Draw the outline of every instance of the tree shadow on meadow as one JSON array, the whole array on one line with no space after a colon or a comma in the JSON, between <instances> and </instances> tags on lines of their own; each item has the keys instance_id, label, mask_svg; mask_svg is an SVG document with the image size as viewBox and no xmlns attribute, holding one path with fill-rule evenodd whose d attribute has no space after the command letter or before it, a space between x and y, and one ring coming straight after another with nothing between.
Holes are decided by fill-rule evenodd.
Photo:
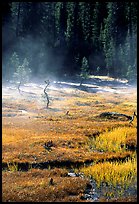
<instances>
[{"instance_id":1,"label":"tree shadow on meadow","mask_svg":"<svg viewBox=\"0 0 139 204\"><path fill-rule=\"evenodd\" d=\"M125 81L121 81L117 79L115 79L111 80L106 78L107 79L97 78L89 78L91 79L84 80L82 85L80 85L80 81L79 79L71 80L63 81L65 82L59 81L54 83L54 86L61 89L66 88L72 88L83 91L90 93L96 93L101 91L102 92L107 92L110 90L107 90L103 87L106 87L110 89L115 89L126 88L132 85L129 84Z\"/></svg>"}]
</instances>

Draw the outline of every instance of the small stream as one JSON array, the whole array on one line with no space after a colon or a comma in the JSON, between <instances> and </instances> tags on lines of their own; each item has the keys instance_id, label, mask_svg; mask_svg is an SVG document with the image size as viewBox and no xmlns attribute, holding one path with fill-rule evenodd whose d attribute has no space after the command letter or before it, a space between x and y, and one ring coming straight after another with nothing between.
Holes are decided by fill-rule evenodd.
<instances>
[{"instance_id":1,"label":"small stream","mask_svg":"<svg viewBox=\"0 0 139 204\"><path fill-rule=\"evenodd\" d=\"M96 180L90 179L90 184L87 185L84 195L82 196L82 200L87 200L93 202L99 202L100 192L98 190L97 185L95 181ZM73 169L72 171L71 169L70 172L69 171L68 176L73 177L78 177L85 178L85 175L82 173L74 173Z\"/></svg>"},{"instance_id":2,"label":"small stream","mask_svg":"<svg viewBox=\"0 0 139 204\"><path fill-rule=\"evenodd\" d=\"M101 183L100 187L98 188L97 184L95 180L96 179L90 178L90 182L87 186L83 196L82 195L82 200L86 200L92 202L101 202L99 201L100 197L101 199L103 198L107 200L109 200L113 198L116 199L123 197L133 196L137 196L137 184L136 182L131 185L127 187L126 186L122 187L123 186L118 185L115 187L106 183ZM84 178L86 176L82 173L73 173L75 172L71 170L68 174L68 176L75 177L80 177Z\"/></svg>"}]
</instances>

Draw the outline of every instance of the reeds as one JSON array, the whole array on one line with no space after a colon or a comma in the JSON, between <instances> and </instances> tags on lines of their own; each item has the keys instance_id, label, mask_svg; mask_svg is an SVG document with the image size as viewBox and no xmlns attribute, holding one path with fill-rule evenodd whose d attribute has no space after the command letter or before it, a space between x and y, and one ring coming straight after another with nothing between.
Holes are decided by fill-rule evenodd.
<instances>
[{"instance_id":1,"label":"reeds","mask_svg":"<svg viewBox=\"0 0 139 204\"><path fill-rule=\"evenodd\" d=\"M127 187L131 184L135 182L136 182L137 174L137 160L135 154L132 158L128 158L125 162L118 161L114 162L106 162L95 164L91 166L81 168L80 171L84 173L86 175L93 177L96 181L98 187L100 187L100 186L102 182L105 183L110 186L111 185L113 185L115 188L118 184L119 185L123 187Z\"/></svg>"},{"instance_id":2,"label":"reeds","mask_svg":"<svg viewBox=\"0 0 139 204\"><path fill-rule=\"evenodd\" d=\"M107 152L105 151L111 152L115 152L124 151L126 147L126 141L130 138L134 140L136 139L137 132L136 128L132 127L118 127L120 128L116 128L112 131L106 131L105 133L101 134L97 138L92 140L92 147L97 150Z\"/></svg>"}]
</instances>

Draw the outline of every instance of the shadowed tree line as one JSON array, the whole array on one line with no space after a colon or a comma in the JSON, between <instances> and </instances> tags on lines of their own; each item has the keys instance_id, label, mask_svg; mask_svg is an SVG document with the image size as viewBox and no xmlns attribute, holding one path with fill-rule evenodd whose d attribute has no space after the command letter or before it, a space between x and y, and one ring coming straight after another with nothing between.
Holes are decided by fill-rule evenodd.
<instances>
[{"instance_id":1,"label":"shadowed tree line","mask_svg":"<svg viewBox=\"0 0 139 204\"><path fill-rule=\"evenodd\" d=\"M47 74L59 76L74 76L78 74L81 76L88 74L103 75L108 75L114 77L123 77L133 81L136 77L137 57L137 50L136 46L137 42L137 2L4 2L2 4L2 57L3 79L11 79L16 71L16 66L12 65L16 63L16 61L13 57L19 58L19 63L21 66L26 58L32 73L36 76ZM82 71L87 68L87 73ZM11 64L11 58L15 62Z\"/></svg>"}]
</instances>

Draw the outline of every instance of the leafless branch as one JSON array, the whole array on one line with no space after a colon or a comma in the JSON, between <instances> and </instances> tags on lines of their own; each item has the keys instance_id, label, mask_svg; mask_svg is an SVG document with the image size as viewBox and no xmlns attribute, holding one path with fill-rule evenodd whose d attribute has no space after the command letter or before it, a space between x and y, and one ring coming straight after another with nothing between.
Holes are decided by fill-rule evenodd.
<instances>
[{"instance_id":1,"label":"leafless branch","mask_svg":"<svg viewBox=\"0 0 139 204\"><path fill-rule=\"evenodd\" d=\"M49 80L45 81L46 85L46 87L44 89L44 93L46 97L47 101L47 109L48 107L50 102L49 99L48 95L46 91L47 88L50 83L50 81Z\"/></svg>"}]
</instances>

